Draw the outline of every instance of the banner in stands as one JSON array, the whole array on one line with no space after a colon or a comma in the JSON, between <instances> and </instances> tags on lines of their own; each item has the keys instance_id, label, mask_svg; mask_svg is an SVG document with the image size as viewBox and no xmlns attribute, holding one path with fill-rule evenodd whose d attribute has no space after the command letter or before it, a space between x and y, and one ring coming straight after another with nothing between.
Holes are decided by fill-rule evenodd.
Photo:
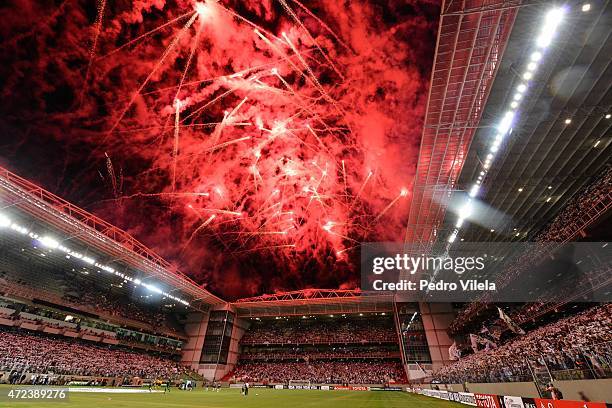
<instances>
[{"instance_id":1,"label":"banner in stands","mask_svg":"<svg viewBox=\"0 0 612 408\"><path fill-rule=\"evenodd\" d=\"M474 406L476 406L476 401L473 393L457 392L448 392L448 396L450 401L458 402L464 404Z\"/></svg>"},{"instance_id":2,"label":"banner in stands","mask_svg":"<svg viewBox=\"0 0 612 408\"><path fill-rule=\"evenodd\" d=\"M468 405L489 408L611 408L612 406L602 402L592 402L544 399L538 399L510 396L501 396L489 394L470 393L422 389L415 388L409 391L411 392L440 399L446 399Z\"/></svg>"},{"instance_id":3,"label":"banner in stands","mask_svg":"<svg viewBox=\"0 0 612 408\"><path fill-rule=\"evenodd\" d=\"M607 405L605 403L577 401L558 400L544 399L535 399L536 408L606 408Z\"/></svg>"},{"instance_id":4,"label":"banner in stands","mask_svg":"<svg viewBox=\"0 0 612 408\"><path fill-rule=\"evenodd\" d=\"M500 405L499 399L497 395L487 394L481 394L475 393L476 404L478 407L493 408L501 408L501 403Z\"/></svg>"},{"instance_id":5,"label":"banner in stands","mask_svg":"<svg viewBox=\"0 0 612 408\"><path fill-rule=\"evenodd\" d=\"M500 399L502 403L505 408L525 408L525 406L521 397L509 396L504 396Z\"/></svg>"},{"instance_id":6,"label":"banner in stands","mask_svg":"<svg viewBox=\"0 0 612 408\"><path fill-rule=\"evenodd\" d=\"M372 391L402 391L404 390L400 387L369 387L369 390Z\"/></svg>"}]
</instances>

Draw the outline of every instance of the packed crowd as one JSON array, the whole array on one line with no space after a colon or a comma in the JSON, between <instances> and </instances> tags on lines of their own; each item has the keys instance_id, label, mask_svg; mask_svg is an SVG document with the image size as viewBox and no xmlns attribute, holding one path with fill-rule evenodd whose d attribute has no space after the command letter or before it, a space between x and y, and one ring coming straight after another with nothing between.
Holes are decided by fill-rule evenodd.
<instances>
[{"instance_id":1,"label":"packed crowd","mask_svg":"<svg viewBox=\"0 0 612 408\"><path fill-rule=\"evenodd\" d=\"M185 372L185 368L169 358L133 351L126 349L90 344L81 340L56 337L15 329L4 328L0 327L0 371L19 372L27 372L45 374L110 377L135 377L150 378L154 377L173 378Z\"/></svg>"},{"instance_id":2,"label":"packed crowd","mask_svg":"<svg viewBox=\"0 0 612 408\"><path fill-rule=\"evenodd\" d=\"M599 305L581 313L538 328L497 347L467 356L452 364L443 367L433 374L433 378L444 383L484 382L531 381L531 370L537 371L541 369L562 375L570 371L574 371L583 378L602 377L612 376L612 304Z\"/></svg>"},{"instance_id":3,"label":"packed crowd","mask_svg":"<svg viewBox=\"0 0 612 408\"><path fill-rule=\"evenodd\" d=\"M313 347L270 347L260 346L251 347L243 351L240 356L240 360L265 360L269 361L282 360L291 360L310 361L322 359L357 358L365 359L380 358L400 358L399 348L395 345L388 347L383 347L378 345L374 347L360 346L332 347L328 346Z\"/></svg>"},{"instance_id":4,"label":"packed crowd","mask_svg":"<svg viewBox=\"0 0 612 408\"><path fill-rule=\"evenodd\" d=\"M373 318L366 318L346 319L341 317L325 319L264 320L255 322L242 338L242 344L306 344L329 343L343 344L354 343L397 343L398 337L394 327L394 323L391 317L383 316L377 316Z\"/></svg>"},{"instance_id":5,"label":"packed crowd","mask_svg":"<svg viewBox=\"0 0 612 408\"><path fill-rule=\"evenodd\" d=\"M609 202L612 197L612 167L608 167L597 180L575 195L573 199L541 233L536 237L536 241L544 242L557 241L562 241L568 238L568 234L572 234L584 227L576 224L578 220L581 220L583 215L597 205L603 202Z\"/></svg>"},{"instance_id":6,"label":"packed crowd","mask_svg":"<svg viewBox=\"0 0 612 408\"><path fill-rule=\"evenodd\" d=\"M97 310L103 310L105 314L126 318L151 324L154 323L160 325L165 322L166 316L160 311L152 307L145 305L140 305L136 302L126 302L125 298L114 294L110 292L106 293L101 292L90 286L83 283L73 282L70 289L67 290L64 299L78 306L83 306Z\"/></svg>"},{"instance_id":7,"label":"packed crowd","mask_svg":"<svg viewBox=\"0 0 612 408\"><path fill-rule=\"evenodd\" d=\"M286 383L290 380L302 380L320 384L369 384L406 383L406 378L399 359L391 361L332 361L272 363L264 362L241 362L234 371L234 379L238 381L244 381L270 383Z\"/></svg>"},{"instance_id":8,"label":"packed crowd","mask_svg":"<svg viewBox=\"0 0 612 408\"><path fill-rule=\"evenodd\" d=\"M538 257L537 253L543 253L555 247L557 242L565 242L584 227L580 222L586 214L591 213L595 209L601 210L601 206L612 198L612 166L608 166L596 180L576 194L557 216L534 237L534 241L540 244L540 249L527 252L516 262L512 263L504 272L498 284L504 284L515 280L515 278L529 268ZM469 324L473 318L481 313L486 303L472 302L460 314L451 327L451 331L457 331Z\"/></svg>"}]
</instances>

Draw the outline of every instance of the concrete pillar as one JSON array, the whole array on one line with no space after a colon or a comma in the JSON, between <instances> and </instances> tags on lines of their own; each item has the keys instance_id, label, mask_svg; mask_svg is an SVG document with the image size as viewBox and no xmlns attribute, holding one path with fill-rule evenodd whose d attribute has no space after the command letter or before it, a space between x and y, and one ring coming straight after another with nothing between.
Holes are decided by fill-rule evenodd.
<instances>
[{"instance_id":1,"label":"concrete pillar","mask_svg":"<svg viewBox=\"0 0 612 408\"><path fill-rule=\"evenodd\" d=\"M190 367L196 371L199 367L199 363L207 327L208 319L208 313L193 312L188 314L185 324L185 331L188 337L187 343L183 346L181 359L182 363Z\"/></svg>"},{"instance_id":2,"label":"concrete pillar","mask_svg":"<svg viewBox=\"0 0 612 408\"><path fill-rule=\"evenodd\" d=\"M456 316L451 303L420 303L419 305L421 312L423 324L432 361L432 369L435 370L451 362L448 351L453 342L447 332L448 328Z\"/></svg>"}]
</instances>

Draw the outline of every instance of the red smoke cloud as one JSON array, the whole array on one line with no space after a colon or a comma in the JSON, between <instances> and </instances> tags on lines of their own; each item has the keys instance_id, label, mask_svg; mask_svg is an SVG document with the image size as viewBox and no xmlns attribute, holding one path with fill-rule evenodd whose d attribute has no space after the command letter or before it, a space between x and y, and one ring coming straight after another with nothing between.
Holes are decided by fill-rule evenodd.
<instances>
[{"instance_id":1,"label":"red smoke cloud","mask_svg":"<svg viewBox=\"0 0 612 408\"><path fill-rule=\"evenodd\" d=\"M438 9L426 1L350 2L315 1L302 4L292 0L256 1L133 1L99 2L97 10L73 0L60 3L19 0L0 10L1 26L3 140L0 155L15 169L124 228L216 292L228 297L307 287L349 287L357 285L358 243L365 241L403 239L426 100Z\"/></svg>"}]
</instances>

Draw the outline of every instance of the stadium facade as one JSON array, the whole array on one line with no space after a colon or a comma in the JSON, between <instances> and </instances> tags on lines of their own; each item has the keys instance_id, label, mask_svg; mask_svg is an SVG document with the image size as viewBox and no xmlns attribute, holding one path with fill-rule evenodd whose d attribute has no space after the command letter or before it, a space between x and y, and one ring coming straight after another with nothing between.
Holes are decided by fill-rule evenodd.
<instances>
[{"instance_id":1,"label":"stadium facade","mask_svg":"<svg viewBox=\"0 0 612 408\"><path fill-rule=\"evenodd\" d=\"M425 303L403 302L392 295L369 294L356 290L311 289L266 295L229 302L214 295L124 231L7 170L0 167L0 325L83 339L89 342L130 347L171 356L209 380L229 379L243 363L260 370L267 369L260 360L305 361L298 353L306 349L322 361L346 359L325 354L341 350L362 361L401 367L404 375L383 380L419 382L452 362L453 336L477 332L489 312L481 304ZM528 95L515 96L535 68L522 72L534 57L530 45L541 27L547 6L522 7L522 1L448 1L443 4L424 127L405 242L417 243L424 252L439 240L451 244L457 240L486 242L542 240L553 235L558 242L583 239L608 240L607 222L612 204L610 177L612 96L609 85L609 34L603 35L609 5L587 10L574 3L554 42L565 44L547 50L547 63L539 66ZM518 111L516 102L526 99L508 132L520 133L523 137L505 141L495 162L490 151L492 135L512 105L512 116ZM481 213L483 219L495 219L500 211L509 217L492 226L468 222L458 208L477 195L488 205ZM569 295L550 305L524 313L518 323L536 328L536 320L566 311L576 299ZM312 327L346 327L347 332L357 333L369 326L376 335L336 337L339 331L318 330L316 336L295 332ZM611 266L606 264L602 274L609 285ZM557 61L570 61L560 72ZM252 333L274 332L272 338ZM600 378L596 365L587 368ZM578 96L584 103L571 104Z\"/></svg>"},{"instance_id":2,"label":"stadium facade","mask_svg":"<svg viewBox=\"0 0 612 408\"><path fill-rule=\"evenodd\" d=\"M313 289L242 299L235 302L226 302L202 288L125 232L6 170L0 169L0 198L3 204L2 217L2 264L3 276L0 285L4 302L2 324L8 326L16 324L6 315L16 310L8 307L7 302L43 308L75 317L80 315L146 336L174 341L174 352L180 353L182 362L209 379L220 379L233 370L239 359L242 336L255 321L280 318L308 320L318 317L342 320L372 316L387 316L396 337L383 341L396 347L393 359L401 360L410 378L419 378L448 361L448 348L452 344L446 331L455 313L451 304L405 304L396 302L392 295L369 295L356 290L337 290ZM159 303L168 315L182 316L177 322L184 330L149 322L129 317L82 302L70 293L81 293L82 285L106 293L111 288L119 302L152 303ZM90 333L76 333L68 319L46 318L36 324L40 316L20 312L24 318L17 323L24 329L37 330L116 345L125 344L105 330L92 328ZM429 341L416 345L409 342L407 333L425 335ZM323 339L321 343L335 344L333 339Z\"/></svg>"}]
</instances>

